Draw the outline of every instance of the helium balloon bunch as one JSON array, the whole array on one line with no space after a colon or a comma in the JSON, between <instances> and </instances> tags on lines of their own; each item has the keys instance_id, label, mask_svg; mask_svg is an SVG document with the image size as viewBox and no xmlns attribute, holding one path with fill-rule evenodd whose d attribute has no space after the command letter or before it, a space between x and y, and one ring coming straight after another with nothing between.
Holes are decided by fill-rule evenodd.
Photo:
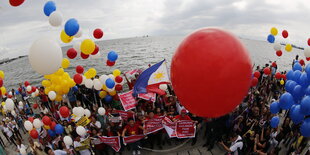
<instances>
[{"instance_id":1,"label":"helium balloon bunch","mask_svg":"<svg viewBox=\"0 0 310 155\"><path fill-rule=\"evenodd\" d=\"M115 65L116 61L118 58L118 54L114 51L110 51L107 56L107 63L106 61L107 66L111 66L110 67Z\"/></svg>"},{"instance_id":2,"label":"helium balloon bunch","mask_svg":"<svg viewBox=\"0 0 310 155\"><path fill-rule=\"evenodd\" d=\"M274 50L276 51L276 55L279 57L282 56L282 52L281 45L280 43L275 43L275 35L276 37L278 33L278 29L274 27L273 26L270 30L270 34L267 36L267 40L269 43L273 43L274 45ZM292 46L291 44L287 44L285 45L285 49L287 52L291 52L292 50ZM282 32L282 36L284 39L288 37L288 32L287 30L283 30Z\"/></svg>"},{"instance_id":3,"label":"helium balloon bunch","mask_svg":"<svg viewBox=\"0 0 310 155\"><path fill-rule=\"evenodd\" d=\"M285 110L289 110L289 116L294 124L301 124L300 131L302 135L306 137L310 137L310 117L309 119L310 113L310 63L305 67L304 72L302 66L297 60L293 66L292 70L288 71L286 75L287 80L285 86L286 92L281 95L279 102L273 102L270 106L270 111L274 114L278 113L281 109ZM271 123L274 128L278 126L278 120L277 116L272 118Z\"/></svg>"},{"instance_id":4,"label":"helium balloon bunch","mask_svg":"<svg viewBox=\"0 0 310 155\"><path fill-rule=\"evenodd\" d=\"M68 93L70 89L76 85L75 81L73 80L67 72L65 72L63 68L59 68L55 73L49 75L45 75L44 78L46 79L42 81L42 86L46 87L45 88L45 94L47 94L50 100L55 101L53 100L60 101L61 101L63 95Z\"/></svg>"},{"instance_id":5,"label":"helium balloon bunch","mask_svg":"<svg viewBox=\"0 0 310 155\"><path fill-rule=\"evenodd\" d=\"M27 80L26 82L25 80L24 85L26 87L26 91L29 95L30 93L32 98L33 96L33 98L39 95L39 91L35 86L31 86L29 82ZM19 91L22 92L21 88L19 88ZM9 93L10 97L11 99L11 96Z\"/></svg>"}]
</instances>

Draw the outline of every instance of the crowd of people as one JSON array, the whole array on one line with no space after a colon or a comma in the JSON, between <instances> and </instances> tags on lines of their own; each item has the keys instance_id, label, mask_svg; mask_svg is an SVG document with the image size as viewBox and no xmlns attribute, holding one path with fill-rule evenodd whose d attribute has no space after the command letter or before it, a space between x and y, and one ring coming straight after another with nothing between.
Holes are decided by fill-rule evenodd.
<instances>
[{"instance_id":1,"label":"crowd of people","mask_svg":"<svg viewBox=\"0 0 310 155\"><path fill-rule=\"evenodd\" d=\"M30 102L24 87L20 85L21 90L20 95L15 94L15 90L12 90L14 100L16 105L14 112L5 110L1 105L2 117L2 122L0 126L3 136L9 143L5 143L0 135L0 143L3 148L11 144L16 146L16 154L22 154L21 149L25 149L27 154L38 155L57 155L72 154L89 155L93 153L97 155L120 154L127 149L131 149L133 154L141 154L140 149L143 147L153 149L163 149L163 145L171 145L171 143L179 143L183 139L170 138L164 129L155 132L147 135L141 140L129 144L125 146L121 138L121 149L118 151L103 143L90 143L87 147L83 147L87 136L93 139L103 136L107 137L118 136L122 137L143 134L145 129L143 124L147 120L164 116L175 122L181 120L192 120L198 128L202 127L200 131L205 133L203 139L205 142L204 146L211 152L215 144L221 147L229 154L257 154L261 155L266 154L277 154L285 147L289 148L286 154L300 154L305 147L308 139L299 134L298 125L293 124L285 110L281 113L284 119L283 124L278 128L271 128L269 124L272 115L269 110L269 106L272 100L278 100L281 93L284 93L284 86L276 79L273 76L278 67L272 65L272 74L266 77L263 73L263 68L257 67L257 71L261 72L258 85L250 89L242 104L241 104L231 113L216 119L202 118L188 112L184 109L180 109L178 100L170 84L165 95L157 95L155 102L149 100L137 99L137 106L131 110L132 116L127 119L122 119L117 111L123 110L122 105L117 95L114 96L112 102L107 102L100 96L96 90L87 88L83 85L77 85L77 89L71 88L66 98L59 102L50 101L48 97L44 92L44 87L40 87L40 92L37 98ZM55 122L64 126L64 132L59 135L50 135L44 125L39 131L39 138L34 140L33 138L26 139L21 135L28 133L24 126L24 121L32 117L41 119L44 116L49 116ZM84 127L87 131L87 135L81 137L76 131L77 124L70 117L66 118L61 117L59 110L60 106L66 106L72 109L77 106L80 106L91 111L89 118L90 122ZM125 74L124 75L128 85L128 89L132 89L139 74L129 80ZM64 136L70 136L73 140L73 145L69 146L64 143ZM103 107L107 110L105 115L98 114L98 107ZM197 134L191 141L191 145L196 145L197 138ZM29 142L29 146L24 145L26 140ZM38 104L38 108L34 108L33 104ZM4 96L1 101L6 101ZM263 67L269 67L268 63Z\"/></svg>"}]
</instances>

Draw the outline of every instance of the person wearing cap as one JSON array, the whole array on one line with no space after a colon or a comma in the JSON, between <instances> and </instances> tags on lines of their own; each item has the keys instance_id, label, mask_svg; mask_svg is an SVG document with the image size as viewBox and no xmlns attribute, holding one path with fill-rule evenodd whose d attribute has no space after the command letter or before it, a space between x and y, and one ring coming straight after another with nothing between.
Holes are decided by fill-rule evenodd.
<instances>
[{"instance_id":1,"label":"person wearing cap","mask_svg":"<svg viewBox=\"0 0 310 155\"><path fill-rule=\"evenodd\" d=\"M187 114L186 109L182 109L181 112L181 114L176 116L173 120L173 121L186 120L191 120L191 119Z\"/></svg>"}]
</instances>

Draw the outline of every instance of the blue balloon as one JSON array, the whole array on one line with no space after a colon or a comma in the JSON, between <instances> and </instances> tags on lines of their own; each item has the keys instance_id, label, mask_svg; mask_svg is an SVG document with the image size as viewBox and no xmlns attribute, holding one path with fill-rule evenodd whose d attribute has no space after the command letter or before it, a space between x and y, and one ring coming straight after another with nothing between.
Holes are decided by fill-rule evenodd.
<instances>
[{"instance_id":1,"label":"blue balloon","mask_svg":"<svg viewBox=\"0 0 310 155\"><path fill-rule=\"evenodd\" d=\"M112 89L115 85L114 79L113 81L111 78L108 78L105 83L107 87L108 88Z\"/></svg>"},{"instance_id":2,"label":"blue balloon","mask_svg":"<svg viewBox=\"0 0 310 155\"><path fill-rule=\"evenodd\" d=\"M306 65L305 70L305 71L310 78L310 63Z\"/></svg>"},{"instance_id":3,"label":"blue balloon","mask_svg":"<svg viewBox=\"0 0 310 155\"><path fill-rule=\"evenodd\" d=\"M270 122L271 127L273 128L277 128L280 120L278 116L274 116L274 118L273 116Z\"/></svg>"},{"instance_id":4,"label":"blue balloon","mask_svg":"<svg viewBox=\"0 0 310 155\"><path fill-rule=\"evenodd\" d=\"M304 91L302 87L303 86L297 85L296 85L292 93L293 97L297 100L294 101L299 101L304 95Z\"/></svg>"},{"instance_id":5,"label":"blue balloon","mask_svg":"<svg viewBox=\"0 0 310 155\"><path fill-rule=\"evenodd\" d=\"M291 94L287 92L283 94L282 94L280 98L279 106L281 109L285 109L286 110L291 108L294 103L294 100Z\"/></svg>"},{"instance_id":6,"label":"blue balloon","mask_svg":"<svg viewBox=\"0 0 310 155\"><path fill-rule=\"evenodd\" d=\"M55 11L56 11L56 6L55 2L51 1L49 1L45 3L44 8L43 10L45 15L48 16L50 16L51 13Z\"/></svg>"},{"instance_id":7,"label":"blue balloon","mask_svg":"<svg viewBox=\"0 0 310 155\"><path fill-rule=\"evenodd\" d=\"M289 70L286 74L287 81L288 80L293 80L294 72L293 70Z\"/></svg>"},{"instance_id":8,"label":"blue balloon","mask_svg":"<svg viewBox=\"0 0 310 155\"><path fill-rule=\"evenodd\" d=\"M304 72L303 72L300 77L299 82L299 84L305 88L307 88L309 84L308 80L307 76L308 77L306 73Z\"/></svg>"},{"instance_id":9,"label":"blue balloon","mask_svg":"<svg viewBox=\"0 0 310 155\"><path fill-rule=\"evenodd\" d=\"M270 106L270 112L273 114L275 114L279 112L280 110L279 103L277 102L273 102Z\"/></svg>"},{"instance_id":10,"label":"blue balloon","mask_svg":"<svg viewBox=\"0 0 310 155\"><path fill-rule=\"evenodd\" d=\"M304 116L301 112L300 105L296 105L293 109L290 110L290 117L292 120L294 124L298 124L301 123L304 118Z\"/></svg>"},{"instance_id":11,"label":"blue balloon","mask_svg":"<svg viewBox=\"0 0 310 155\"><path fill-rule=\"evenodd\" d=\"M74 86L73 89L74 92L77 92L78 91L78 87L76 86Z\"/></svg>"},{"instance_id":12,"label":"blue balloon","mask_svg":"<svg viewBox=\"0 0 310 155\"><path fill-rule=\"evenodd\" d=\"M285 86L286 91L292 93L294 89L297 84L295 81L288 80Z\"/></svg>"},{"instance_id":13,"label":"blue balloon","mask_svg":"<svg viewBox=\"0 0 310 155\"><path fill-rule=\"evenodd\" d=\"M302 67L299 63L295 63L293 66L293 70L296 71L297 70L302 71Z\"/></svg>"},{"instance_id":14,"label":"blue balloon","mask_svg":"<svg viewBox=\"0 0 310 155\"><path fill-rule=\"evenodd\" d=\"M48 134L52 137L56 136L56 134L53 130L49 129L48 132Z\"/></svg>"},{"instance_id":15,"label":"blue balloon","mask_svg":"<svg viewBox=\"0 0 310 155\"><path fill-rule=\"evenodd\" d=\"M105 102L109 103L110 102L113 100L112 96L108 95L106 95L105 99L104 97Z\"/></svg>"},{"instance_id":16,"label":"blue balloon","mask_svg":"<svg viewBox=\"0 0 310 155\"><path fill-rule=\"evenodd\" d=\"M310 86L308 86L305 90L305 95L310 95Z\"/></svg>"},{"instance_id":17,"label":"blue balloon","mask_svg":"<svg viewBox=\"0 0 310 155\"><path fill-rule=\"evenodd\" d=\"M305 96L302 100L300 104L300 109L301 113L307 116L308 115L310 115L310 96Z\"/></svg>"},{"instance_id":18,"label":"blue balloon","mask_svg":"<svg viewBox=\"0 0 310 155\"><path fill-rule=\"evenodd\" d=\"M20 94L18 90L16 90L15 93L17 95L19 95Z\"/></svg>"},{"instance_id":19,"label":"blue balloon","mask_svg":"<svg viewBox=\"0 0 310 155\"><path fill-rule=\"evenodd\" d=\"M301 77L302 72L298 70L296 70L295 72L294 70L293 81L294 81L298 83L299 83L300 75Z\"/></svg>"},{"instance_id":20,"label":"blue balloon","mask_svg":"<svg viewBox=\"0 0 310 155\"><path fill-rule=\"evenodd\" d=\"M112 51L109 52L107 57L109 61L114 62L118 59L118 54L116 52Z\"/></svg>"},{"instance_id":21,"label":"blue balloon","mask_svg":"<svg viewBox=\"0 0 310 155\"><path fill-rule=\"evenodd\" d=\"M300 128L301 135L305 137L310 137L310 118L308 118L304 120Z\"/></svg>"},{"instance_id":22,"label":"blue balloon","mask_svg":"<svg viewBox=\"0 0 310 155\"><path fill-rule=\"evenodd\" d=\"M268 34L267 41L270 43L274 43L275 41L275 37L274 36L270 34L269 36Z\"/></svg>"},{"instance_id":23,"label":"blue balloon","mask_svg":"<svg viewBox=\"0 0 310 155\"><path fill-rule=\"evenodd\" d=\"M62 134L64 131L64 129L62 125L58 124L55 126L55 133L58 134Z\"/></svg>"},{"instance_id":24,"label":"blue balloon","mask_svg":"<svg viewBox=\"0 0 310 155\"><path fill-rule=\"evenodd\" d=\"M69 19L65 24L65 30L64 28L65 33L69 36L74 36L77 32L78 34L79 28L79 24L77 20L73 18Z\"/></svg>"}]
</instances>

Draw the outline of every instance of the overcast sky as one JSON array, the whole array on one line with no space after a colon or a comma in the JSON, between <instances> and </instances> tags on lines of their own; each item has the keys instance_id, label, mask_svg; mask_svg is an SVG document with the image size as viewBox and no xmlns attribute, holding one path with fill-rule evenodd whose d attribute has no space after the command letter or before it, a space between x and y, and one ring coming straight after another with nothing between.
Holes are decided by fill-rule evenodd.
<instances>
[{"instance_id":1,"label":"overcast sky","mask_svg":"<svg viewBox=\"0 0 310 155\"><path fill-rule=\"evenodd\" d=\"M290 35L286 41L299 45L306 46L306 42L310 34L310 8L309 1L305 0L200 0L54 0L57 6L57 10L63 14L65 20L71 18L75 18L79 21L84 33L84 38L91 36L91 31L96 28L102 28L105 33L104 39L111 39L146 35L159 36L164 35L183 36L201 27L218 27L223 28L243 37L260 40L265 40L271 27L275 26L281 31L286 28ZM47 0L25 0L25 3L20 6L15 8L10 6L8 0L0 0L0 58L13 57L20 55L26 55L32 42L42 35L54 37L58 37L63 26L58 28L51 27L48 22L48 18L43 14L43 6Z\"/></svg>"}]
</instances>

